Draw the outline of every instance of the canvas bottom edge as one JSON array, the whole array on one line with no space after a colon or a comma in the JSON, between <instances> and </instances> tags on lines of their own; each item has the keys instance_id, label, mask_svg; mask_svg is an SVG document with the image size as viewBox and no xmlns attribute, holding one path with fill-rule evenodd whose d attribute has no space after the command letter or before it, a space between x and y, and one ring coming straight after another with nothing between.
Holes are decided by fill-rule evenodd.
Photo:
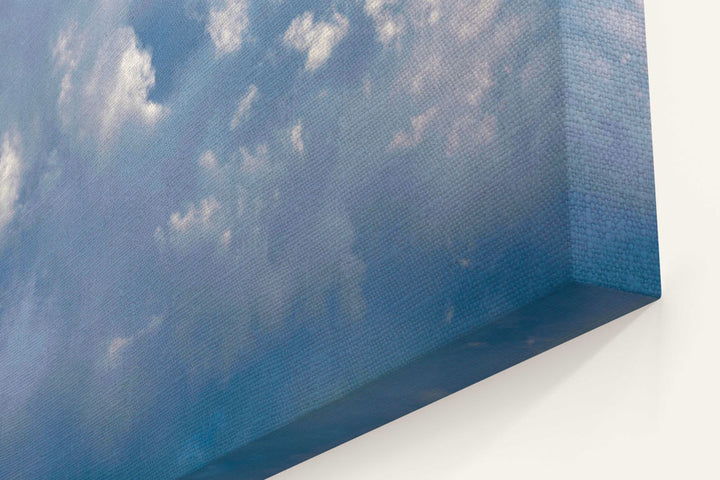
<instances>
[{"instance_id":1,"label":"canvas bottom edge","mask_svg":"<svg viewBox=\"0 0 720 480\"><path fill-rule=\"evenodd\" d=\"M265 479L482 380L523 361L650 303L657 298L591 285L569 283L546 296L492 322L358 389L342 398L320 408L271 433L214 460L193 473L183 476L181 480L211 479L216 480L260 480Z\"/></svg>"}]
</instances>

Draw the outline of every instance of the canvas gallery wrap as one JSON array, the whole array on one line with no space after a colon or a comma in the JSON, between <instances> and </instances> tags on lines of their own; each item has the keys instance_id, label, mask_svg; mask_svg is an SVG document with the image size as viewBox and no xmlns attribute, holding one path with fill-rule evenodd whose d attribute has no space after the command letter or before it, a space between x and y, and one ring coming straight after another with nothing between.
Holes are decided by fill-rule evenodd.
<instances>
[{"instance_id":1,"label":"canvas gallery wrap","mask_svg":"<svg viewBox=\"0 0 720 480\"><path fill-rule=\"evenodd\" d=\"M659 298L660 286L642 0L320 0L2 0L0 12L0 479L263 479Z\"/></svg>"}]
</instances>

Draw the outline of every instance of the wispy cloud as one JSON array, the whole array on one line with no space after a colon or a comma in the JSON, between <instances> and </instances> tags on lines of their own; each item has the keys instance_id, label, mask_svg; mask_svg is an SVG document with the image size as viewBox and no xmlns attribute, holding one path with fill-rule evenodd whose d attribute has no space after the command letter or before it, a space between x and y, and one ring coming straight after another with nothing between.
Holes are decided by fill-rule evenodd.
<instances>
[{"instance_id":1,"label":"wispy cloud","mask_svg":"<svg viewBox=\"0 0 720 480\"><path fill-rule=\"evenodd\" d=\"M52 52L56 70L62 70L63 74L61 82L61 87L58 99L58 105L62 105L66 101L73 86L73 75L81 58L83 47L82 38L78 39L78 26L77 22L72 22L60 33Z\"/></svg>"},{"instance_id":2,"label":"wispy cloud","mask_svg":"<svg viewBox=\"0 0 720 480\"><path fill-rule=\"evenodd\" d=\"M245 95L240 101L231 121L230 126L231 130L233 130L239 126L242 122L248 118L253 104L259 95L258 89L256 85L252 84Z\"/></svg>"},{"instance_id":3,"label":"wispy cloud","mask_svg":"<svg viewBox=\"0 0 720 480\"><path fill-rule=\"evenodd\" d=\"M135 342L149 336L156 334L160 329L165 320L165 315L154 315L149 318L147 325L132 335L127 337L116 337L111 340L105 352L104 358L102 360L102 365L107 369L113 369L121 365L122 359L125 351L131 347Z\"/></svg>"},{"instance_id":4,"label":"wispy cloud","mask_svg":"<svg viewBox=\"0 0 720 480\"><path fill-rule=\"evenodd\" d=\"M446 143L446 156L454 156L460 153L466 153L491 142L497 135L497 118L489 113L483 116L473 115L469 115L458 118L453 122L452 127L448 135Z\"/></svg>"},{"instance_id":5,"label":"wispy cloud","mask_svg":"<svg viewBox=\"0 0 720 480\"><path fill-rule=\"evenodd\" d=\"M291 130L290 133L291 142L294 150L295 151L302 154L305 150L305 144L303 138L303 129L302 120L298 120Z\"/></svg>"},{"instance_id":6,"label":"wispy cloud","mask_svg":"<svg viewBox=\"0 0 720 480\"><path fill-rule=\"evenodd\" d=\"M52 368L58 342L58 333L55 327L58 323L57 313L49 299L39 298L34 279L22 284L9 287L3 294L3 308L0 315L0 386L0 416L3 420L3 428L12 426L13 421L12 414L21 411L26 407L26 403L41 386L43 380Z\"/></svg>"},{"instance_id":7,"label":"wispy cloud","mask_svg":"<svg viewBox=\"0 0 720 480\"><path fill-rule=\"evenodd\" d=\"M4 229L15 216L16 204L18 200L21 184L21 178L23 170L23 165L21 155L21 138L19 133L15 131L5 133L2 137L0 148L0 234Z\"/></svg>"}]
</instances>

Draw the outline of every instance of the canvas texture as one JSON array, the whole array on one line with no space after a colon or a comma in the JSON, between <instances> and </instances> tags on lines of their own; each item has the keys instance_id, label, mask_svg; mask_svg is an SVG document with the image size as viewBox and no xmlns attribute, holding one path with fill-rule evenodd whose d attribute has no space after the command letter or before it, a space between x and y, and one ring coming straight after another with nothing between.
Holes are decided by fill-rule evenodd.
<instances>
[{"instance_id":1,"label":"canvas texture","mask_svg":"<svg viewBox=\"0 0 720 480\"><path fill-rule=\"evenodd\" d=\"M416 362L528 305L537 305L543 320L560 306L553 292L576 292L569 285L591 286L571 308L604 321L661 294L642 0L213 0L3 1L0 11L0 479L176 479L240 448L254 445L255 457L275 454L253 443L285 427L347 432L338 441L405 412L401 408L350 427L341 418L356 418L350 407L332 412L333 423L296 423L306 415L357 394L373 382ZM286 459L242 478L259 478L293 462ZM296 444L282 444L287 458L301 458ZM303 454L318 453L330 444L319 439ZM572 336L553 329L555 340L564 340Z\"/></svg>"}]
</instances>

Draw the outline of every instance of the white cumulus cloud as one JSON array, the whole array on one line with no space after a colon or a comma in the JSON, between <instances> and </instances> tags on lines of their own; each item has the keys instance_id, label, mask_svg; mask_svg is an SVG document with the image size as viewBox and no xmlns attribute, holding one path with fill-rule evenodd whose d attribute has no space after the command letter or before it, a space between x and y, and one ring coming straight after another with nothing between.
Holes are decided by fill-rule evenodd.
<instances>
[{"instance_id":1,"label":"white cumulus cloud","mask_svg":"<svg viewBox=\"0 0 720 480\"><path fill-rule=\"evenodd\" d=\"M226 0L223 8L219 9L211 8L207 29L215 46L217 56L223 56L238 51L241 47L245 36L249 26L248 7L246 0Z\"/></svg>"},{"instance_id":2,"label":"white cumulus cloud","mask_svg":"<svg viewBox=\"0 0 720 480\"><path fill-rule=\"evenodd\" d=\"M500 8L501 4L501 0L487 0L480 2L476 0L458 0L455 5L450 16L450 27L454 33L461 42L465 42L477 37L480 32L492 25L492 20L495 19Z\"/></svg>"},{"instance_id":3,"label":"white cumulus cloud","mask_svg":"<svg viewBox=\"0 0 720 480\"><path fill-rule=\"evenodd\" d=\"M436 135L445 137L445 153L449 156L474 152L493 141L498 133L496 117L485 112L488 94L495 86L494 71L506 52L516 48L518 37L530 26L531 17L527 15L499 21L500 0L456 0L445 2L438 0L426 0L406 3L389 0L365 0L365 13L375 20L387 18L403 19L408 30L415 34L402 39L402 48L408 52L406 59L401 62L395 82L397 95L410 97L426 111L422 114L411 119L411 130L397 131L391 139L388 150L414 147L421 143L431 125Z\"/></svg>"},{"instance_id":4,"label":"white cumulus cloud","mask_svg":"<svg viewBox=\"0 0 720 480\"><path fill-rule=\"evenodd\" d=\"M344 16L335 12L331 21L327 22L315 22L312 12L305 12L304 14L294 19L284 35L284 44L308 55L305 66L306 70L313 71L322 66L329 58L334 48L345 36L349 29L349 20Z\"/></svg>"},{"instance_id":5,"label":"white cumulus cloud","mask_svg":"<svg viewBox=\"0 0 720 480\"><path fill-rule=\"evenodd\" d=\"M164 250L187 253L197 247L210 244L219 245L229 242L229 238L225 235L228 213L221 202L217 200L215 196L211 195L196 203L190 204L186 211L179 211L172 213L165 227L159 226L156 230L154 236L159 247Z\"/></svg>"},{"instance_id":6,"label":"white cumulus cloud","mask_svg":"<svg viewBox=\"0 0 720 480\"><path fill-rule=\"evenodd\" d=\"M151 63L151 56L148 51L140 48L134 31L128 27L119 29L116 33L115 41L106 46L99 56L96 65L96 74L91 85L91 90L96 89L100 90L105 98L105 102L101 117L102 123L102 130L105 135L109 134L115 126L133 118L137 119L146 124L151 125L157 121L162 111L162 107L158 104L148 100L148 94L155 84L155 71ZM106 71L110 67L113 71ZM101 86L100 81L106 84Z\"/></svg>"},{"instance_id":7,"label":"white cumulus cloud","mask_svg":"<svg viewBox=\"0 0 720 480\"><path fill-rule=\"evenodd\" d=\"M364 7L365 12L374 22L378 39L381 43L385 44L389 43L404 31L405 20L403 15L395 14L389 9L397 3L397 0L366 0Z\"/></svg>"},{"instance_id":8,"label":"white cumulus cloud","mask_svg":"<svg viewBox=\"0 0 720 480\"><path fill-rule=\"evenodd\" d=\"M242 161L242 167L243 171L251 173L260 172L267 168L268 164L268 147L264 144L260 144L255 149L254 153L243 146L239 150Z\"/></svg>"},{"instance_id":9,"label":"white cumulus cloud","mask_svg":"<svg viewBox=\"0 0 720 480\"><path fill-rule=\"evenodd\" d=\"M131 27L121 26L104 36L96 51L85 48L87 44L84 33L77 31L76 24L71 24L59 37L53 52L57 70L63 73L58 103L62 119L66 126L71 125L77 127L83 134L94 133L102 143L112 139L121 127L128 122L134 122L149 126L154 125L162 116L164 107L148 99L148 94L155 84L155 71L152 65L150 52L140 46L137 36ZM92 65L88 70L84 65ZM91 63L85 62L86 57Z\"/></svg>"},{"instance_id":10,"label":"white cumulus cloud","mask_svg":"<svg viewBox=\"0 0 720 480\"><path fill-rule=\"evenodd\" d=\"M200 166L208 170L213 171L217 169L219 164L216 155L210 150L208 150L200 157L199 162Z\"/></svg>"},{"instance_id":11,"label":"white cumulus cloud","mask_svg":"<svg viewBox=\"0 0 720 480\"><path fill-rule=\"evenodd\" d=\"M183 215L178 212L172 214L169 223L172 231L182 234L185 234L196 228L206 229L212 225L213 216L218 210L220 206L217 200L213 196L201 201L200 206L191 205L186 214Z\"/></svg>"},{"instance_id":12,"label":"white cumulus cloud","mask_svg":"<svg viewBox=\"0 0 720 480\"><path fill-rule=\"evenodd\" d=\"M409 133L404 131L397 132L387 150L393 150L409 148L416 146L422 142L424 133L429 124L437 113L437 107L432 107L423 113L415 117L411 118L411 130Z\"/></svg>"}]
</instances>

